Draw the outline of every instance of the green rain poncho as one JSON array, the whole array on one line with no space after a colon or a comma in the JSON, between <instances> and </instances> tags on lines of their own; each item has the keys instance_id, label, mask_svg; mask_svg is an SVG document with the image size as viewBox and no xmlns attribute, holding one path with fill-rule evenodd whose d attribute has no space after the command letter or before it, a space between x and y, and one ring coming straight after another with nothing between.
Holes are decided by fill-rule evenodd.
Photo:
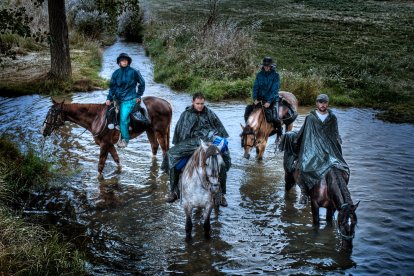
<instances>
[{"instance_id":1,"label":"green rain poncho","mask_svg":"<svg viewBox=\"0 0 414 276\"><path fill-rule=\"evenodd\" d=\"M215 136L225 138L230 137L216 114L207 107L206 107L200 112L197 111L190 105L181 115L175 129L173 140L174 147L170 148L167 154L168 168L172 168L179 162L181 158L189 156L195 151L200 144L200 139L206 142L212 142ZM231 161L229 153L224 153L223 157L227 170L231 167Z\"/></svg>"},{"instance_id":2,"label":"green rain poncho","mask_svg":"<svg viewBox=\"0 0 414 276\"><path fill-rule=\"evenodd\" d=\"M318 117L315 109L307 116L303 125L296 137L295 143L299 148L297 163L297 167L300 171L300 181L309 191L318 181L322 179L331 167L335 167L346 172L349 176L350 173L349 168L342 155L341 141L338 130L337 118L332 112L331 110L328 110L329 114L323 123Z\"/></svg>"}]
</instances>

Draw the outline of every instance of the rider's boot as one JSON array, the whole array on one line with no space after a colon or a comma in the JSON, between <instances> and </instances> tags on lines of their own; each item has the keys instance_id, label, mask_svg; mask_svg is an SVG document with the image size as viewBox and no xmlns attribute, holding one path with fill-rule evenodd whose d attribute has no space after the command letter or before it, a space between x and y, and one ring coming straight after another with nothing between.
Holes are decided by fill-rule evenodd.
<instances>
[{"instance_id":1,"label":"rider's boot","mask_svg":"<svg viewBox=\"0 0 414 276\"><path fill-rule=\"evenodd\" d=\"M221 190L218 204L223 207L227 207L228 205L226 198L225 199L226 188L227 170L225 165L223 166L222 167L220 173L220 190ZM227 158L227 155L223 155L224 158Z\"/></svg>"},{"instance_id":2,"label":"rider's boot","mask_svg":"<svg viewBox=\"0 0 414 276\"><path fill-rule=\"evenodd\" d=\"M171 168L169 171L170 185L170 192L167 196L165 200L166 202L171 203L177 200L179 197L178 181L179 179L179 171L174 168Z\"/></svg>"},{"instance_id":3,"label":"rider's boot","mask_svg":"<svg viewBox=\"0 0 414 276\"><path fill-rule=\"evenodd\" d=\"M220 206L225 207L229 206L228 205L227 201L224 194L222 193L220 197L220 201L219 202Z\"/></svg>"}]
</instances>

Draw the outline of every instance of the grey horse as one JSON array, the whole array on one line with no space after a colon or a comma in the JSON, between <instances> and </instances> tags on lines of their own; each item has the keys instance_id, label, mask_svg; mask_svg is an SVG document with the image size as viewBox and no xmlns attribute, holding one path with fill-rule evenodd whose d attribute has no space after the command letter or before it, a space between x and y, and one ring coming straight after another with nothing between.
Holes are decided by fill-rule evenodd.
<instances>
[{"instance_id":1,"label":"grey horse","mask_svg":"<svg viewBox=\"0 0 414 276\"><path fill-rule=\"evenodd\" d=\"M220 145L218 147L212 144L205 144L202 140L200 145L188 161L180 177L179 183L182 193L182 203L186 216L186 239L187 241L191 240L192 222L192 212L193 208L203 208L203 225L205 238L210 238L210 218L211 212L215 204L214 198L220 191L220 185L219 180L220 170L224 162L219 149Z\"/></svg>"}]
</instances>

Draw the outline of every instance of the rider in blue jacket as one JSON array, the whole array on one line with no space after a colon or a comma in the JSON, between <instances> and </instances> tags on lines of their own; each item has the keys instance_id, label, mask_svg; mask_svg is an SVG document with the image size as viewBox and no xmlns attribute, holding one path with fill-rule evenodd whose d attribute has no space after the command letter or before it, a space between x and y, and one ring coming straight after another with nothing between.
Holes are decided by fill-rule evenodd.
<instances>
[{"instance_id":1,"label":"rider in blue jacket","mask_svg":"<svg viewBox=\"0 0 414 276\"><path fill-rule=\"evenodd\" d=\"M253 88L252 94L254 105L248 105L246 108L244 117L246 122L255 105L262 103L264 108L272 110L271 109L278 103L279 97L280 79L279 74L275 71L276 66L274 65L271 57L265 57L262 63L261 70L257 73ZM278 112L273 112L273 120L276 124L278 120L279 122Z\"/></svg>"},{"instance_id":2,"label":"rider in blue jacket","mask_svg":"<svg viewBox=\"0 0 414 276\"><path fill-rule=\"evenodd\" d=\"M113 100L119 101L120 107L120 128L121 136L118 145L120 148L126 147L129 141L129 125L130 119L129 115L134 108L135 104L139 104L145 89L145 82L139 71L129 66L131 65L132 59L127 53L121 53L116 60L120 68L114 71L111 78L109 92L107 97L106 104L110 105ZM138 89L136 88L139 83Z\"/></svg>"}]
</instances>

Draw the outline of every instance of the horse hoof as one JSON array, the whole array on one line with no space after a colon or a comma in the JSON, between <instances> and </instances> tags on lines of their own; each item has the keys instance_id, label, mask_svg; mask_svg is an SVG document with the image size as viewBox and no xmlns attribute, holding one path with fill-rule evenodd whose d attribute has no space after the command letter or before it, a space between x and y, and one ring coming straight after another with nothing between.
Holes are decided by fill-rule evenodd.
<instances>
[{"instance_id":1,"label":"horse hoof","mask_svg":"<svg viewBox=\"0 0 414 276\"><path fill-rule=\"evenodd\" d=\"M97 175L98 180L103 180L104 178L102 173L98 173L98 177Z\"/></svg>"},{"instance_id":2,"label":"horse hoof","mask_svg":"<svg viewBox=\"0 0 414 276\"><path fill-rule=\"evenodd\" d=\"M118 173L121 173L122 169L122 165L118 165L116 171L114 172Z\"/></svg>"}]
</instances>

